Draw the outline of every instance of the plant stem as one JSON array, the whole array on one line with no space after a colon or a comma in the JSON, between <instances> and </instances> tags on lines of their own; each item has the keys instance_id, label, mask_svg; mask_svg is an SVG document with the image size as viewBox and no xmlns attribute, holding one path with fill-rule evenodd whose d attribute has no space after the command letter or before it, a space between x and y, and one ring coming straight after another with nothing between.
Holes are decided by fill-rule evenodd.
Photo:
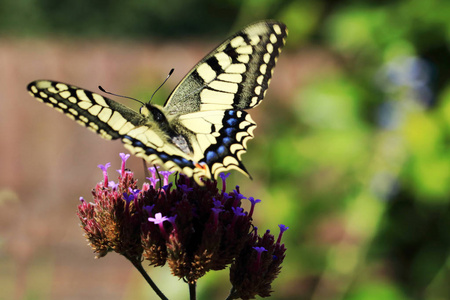
<instances>
[{"instance_id":1,"label":"plant stem","mask_svg":"<svg viewBox=\"0 0 450 300\"><path fill-rule=\"evenodd\" d=\"M196 284L195 282L193 283L189 283L189 288L190 300L196 300Z\"/></svg>"},{"instance_id":2,"label":"plant stem","mask_svg":"<svg viewBox=\"0 0 450 300\"><path fill-rule=\"evenodd\" d=\"M234 296L237 296L235 295L236 293L234 286L233 285L232 289L231 289L229 294L227 298L226 299L226 300L230 300L238 298Z\"/></svg>"},{"instance_id":3,"label":"plant stem","mask_svg":"<svg viewBox=\"0 0 450 300\"><path fill-rule=\"evenodd\" d=\"M141 274L159 297L163 300L168 300L168 299L161 291L152 280L143 267L140 260L127 257L127 258L133 265Z\"/></svg>"}]
</instances>

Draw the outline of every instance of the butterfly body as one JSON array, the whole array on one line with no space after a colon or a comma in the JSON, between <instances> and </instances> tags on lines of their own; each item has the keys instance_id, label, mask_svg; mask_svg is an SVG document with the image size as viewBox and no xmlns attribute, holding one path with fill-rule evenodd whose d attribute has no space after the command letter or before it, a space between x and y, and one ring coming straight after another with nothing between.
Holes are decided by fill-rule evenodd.
<instances>
[{"instance_id":1,"label":"butterfly body","mask_svg":"<svg viewBox=\"0 0 450 300\"><path fill-rule=\"evenodd\" d=\"M283 24L273 21L263 21L249 26L228 39L199 62L176 87L163 107L149 103L142 107L139 113L113 100L75 86L49 80L39 80L28 84L28 90L32 96L54 108L106 139L120 139L130 152L152 164L162 165L167 169L181 172L192 177L199 183L201 177L217 178L220 173L231 169L235 169L249 175L241 161L241 156L246 150L246 142L252 138L256 124L245 110L257 106L265 95L280 49L284 44L287 31Z\"/></svg>"}]
</instances>

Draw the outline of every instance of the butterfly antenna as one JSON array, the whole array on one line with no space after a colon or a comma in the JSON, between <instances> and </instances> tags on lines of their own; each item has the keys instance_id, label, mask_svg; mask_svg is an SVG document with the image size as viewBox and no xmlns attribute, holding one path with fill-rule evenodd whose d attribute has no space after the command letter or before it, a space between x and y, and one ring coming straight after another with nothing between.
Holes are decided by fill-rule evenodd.
<instances>
[{"instance_id":1,"label":"butterfly antenna","mask_svg":"<svg viewBox=\"0 0 450 300\"><path fill-rule=\"evenodd\" d=\"M153 97L159 89L163 86L173 73L174 72L174 68L172 68L168 74L166 78L163 82L155 91L152 95L149 101L149 103L151 102Z\"/></svg>"},{"instance_id":2,"label":"butterfly antenna","mask_svg":"<svg viewBox=\"0 0 450 300\"><path fill-rule=\"evenodd\" d=\"M160 174L157 170L157 166L155 165L153 165L155 169L158 176L159 182L159 186L160 184L159 190L161 190L162 186L162 180Z\"/></svg>"},{"instance_id":3,"label":"butterfly antenna","mask_svg":"<svg viewBox=\"0 0 450 300\"><path fill-rule=\"evenodd\" d=\"M98 86L99 89L103 92L107 94L109 94L115 96L129 99L134 100L140 103L144 106L146 105L141 101L131 97L121 95L109 92L105 90L102 86Z\"/></svg>"}]
</instances>

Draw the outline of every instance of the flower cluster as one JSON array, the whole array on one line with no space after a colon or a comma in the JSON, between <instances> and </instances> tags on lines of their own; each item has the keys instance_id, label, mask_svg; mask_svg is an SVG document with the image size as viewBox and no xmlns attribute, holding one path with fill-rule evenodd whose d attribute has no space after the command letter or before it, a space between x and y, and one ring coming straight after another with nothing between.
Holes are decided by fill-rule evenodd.
<instances>
[{"instance_id":1,"label":"flower cluster","mask_svg":"<svg viewBox=\"0 0 450 300\"><path fill-rule=\"evenodd\" d=\"M191 178L181 175L172 183L168 179L171 172L159 172L154 168L149 168L152 174L148 182L138 189L132 172L125 170L125 163L129 155L121 154L122 166L119 172L118 182L109 181L107 170L110 164L100 165L104 175L104 180L96 185L92 192L94 199L94 203L88 203L82 197L78 210L81 226L90 245L99 258L112 251L116 252L124 256L135 264L144 258L150 265L159 266L168 265L173 275L183 279L192 285L208 271L223 269L230 265L230 280L233 286L228 299L250 299L258 295L265 297L270 295L272 282L280 271L286 248L281 243L282 233L288 228L280 224L281 231L277 240L267 231L262 237L258 236L257 229L252 223L252 216L255 206L260 200L249 197L251 204L250 214L240 206L246 198L240 193L239 186L228 194L226 190L226 175L221 173L222 185L219 189L216 181L204 180L204 185L200 186Z\"/></svg>"}]
</instances>

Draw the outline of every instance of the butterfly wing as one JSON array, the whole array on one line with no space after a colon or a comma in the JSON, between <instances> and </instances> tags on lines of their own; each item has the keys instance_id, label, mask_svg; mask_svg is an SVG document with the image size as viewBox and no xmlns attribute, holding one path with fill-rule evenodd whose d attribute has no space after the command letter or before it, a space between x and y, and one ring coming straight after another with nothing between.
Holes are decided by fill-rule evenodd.
<instances>
[{"instance_id":1,"label":"butterfly wing","mask_svg":"<svg viewBox=\"0 0 450 300\"><path fill-rule=\"evenodd\" d=\"M256 126L249 114L242 110L256 107L264 97L270 81L277 58L285 41L287 30L284 24L273 21L262 21L249 26L231 37L210 53L195 66L178 85L166 102L164 109L168 115L181 115L180 120L184 126L190 130L193 136L191 143L199 147L194 147L197 161L205 164L207 174L216 178L220 173L231 169L235 169L249 176L241 160L241 156L246 150L246 142L253 137L253 131Z\"/></svg>"},{"instance_id":2,"label":"butterfly wing","mask_svg":"<svg viewBox=\"0 0 450 300\"><path fill-rule=\"evenodd\" d=\"M64 83L47 80L39 80L28 84L28 90L33 97L61 112L106 139L121 139L127 149L137 156L145 158L149 163L161 165L167 169L182 172L189 176L205 176L203 169L196 167L192 159L167 139L165 135L149 122L149 118L119 103L95 93Z\"/></svg>"},{"instance_id":3,"label":"butterfly wing","mask_svg":"<svg viewBox=\"0 0 450 300\"><path fill-rule=\"evenodd\" d=\"M207 177L213 177L217 178L220 173L233 169L237 170L248 176L250 176L241 161L241 156L246 150L247 141L253 138L253 131L257 126L246 111L230 110L219 111L208 111L198 112L182 115L178 120L182 126L191 132L191 137L190 141L194 151L195 159L202 166Z\"/></svg>"},{"instance_id":4,"label":"butterfly wing","mask_svg":"<svg viewBox=\"0 0 450 300\"><path fill-rule=\"evenodd\" d=\"M287 30L284 24L274 21L262 21L249 26L232 36L201 60L186 76L174 90L166 102L165 109L170 114L184 114L198 111L236 109L243 110L257 106L264 97L270 81L277 58L285 41Z\"/></svg>"}]
</instances>

